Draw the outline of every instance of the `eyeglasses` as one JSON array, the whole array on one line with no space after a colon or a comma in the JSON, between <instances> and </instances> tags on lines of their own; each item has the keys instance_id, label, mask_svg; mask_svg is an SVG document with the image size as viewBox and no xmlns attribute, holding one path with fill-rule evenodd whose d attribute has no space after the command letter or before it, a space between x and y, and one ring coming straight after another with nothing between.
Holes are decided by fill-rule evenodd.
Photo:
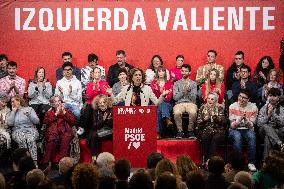
<instances>
[{"instance_id":1,"label":"eyeglasses","mask_svg":"<svg viewBox=\"0 0 284 189\"><path fill-rule=\"evenodd\" d=\"M72 71L72 68L68 68L70 69L64 69L64 71Z\"/></svg>"},{"instance_id":2,"label":"eyeglasses","mask_svg":"<svg viewBox=\"0 0 284 189\"><path fill-rule=\"evenodd\" d=\"M235 58L235 60L240 60L244 58L242 58Z\"/></svg>"},{"instance_id":3,"label":"eyeglasses","mask_svg":"<svg viewBox=\"0 0 284 189\"><path fill-rule=\"evenodd\" d=\"M250 98L240 95L239 94L239 98L246 100L248 100Z\"/></svg>"}]
</instances>

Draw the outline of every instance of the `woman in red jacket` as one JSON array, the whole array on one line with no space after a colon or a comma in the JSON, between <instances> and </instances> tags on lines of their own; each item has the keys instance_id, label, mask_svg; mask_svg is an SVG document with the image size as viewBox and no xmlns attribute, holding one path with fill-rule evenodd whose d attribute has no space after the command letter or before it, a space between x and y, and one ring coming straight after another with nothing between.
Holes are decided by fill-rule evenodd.
<instances>
[{"instance_id":1,"label":"woman in red jacket","mask_svg":"<svg viewBox=\"0 0 284 189\"><path fill-rule=\"evenodd\" d=\"M106 96L108 96L108 94L105 90L106 87L109 88L109 86L107 82L103 80L101 80L101 72L100 68L96 67L95 67L93 71L93 82L88 83L86 87L86 92L87 104L91 104L94 98L100 94L102 94Z\"/></svg>"},{"instance_id":2,"label":"woman in red jacket","mask_svg":"<svg viewBox=\"0 0 284 189\"><path fill-rule=\"evenodd\" d=\"M45 136L47 141L45 155L44 153L43 162L45 164L51 162L58 163L61 158L69 156L68 154L69 150L70 142L73 137L73 132L72 128L76 123L76 119L72 113L67 109L63 106L62 99L56 95L51 98L51 102L52 108L46 112L43 122L46 126ZM57 148L59 145L59 151Z\"/></svg>"},{"instance_id":3,"label":"woman in red jacket","mask_svg":"<svg viewBox=\"0 0 284 189\"><path fill-rule=\"evenodd\" d=\"M150 86L153 92L158 99L165 89L170 91L166 96L164 100L158 107L157 113L158 119L157 118L158 123L157 124L158 128L157 129L158 134L158 138L159 140L163 127L163 122L164 122L166 126L172 126L173 124L170 119L170 111L172 110L172 106L170 102L172 98L173 94L172 90L173 90L173 83L167 80L166 70L163 66L159 66L156 73L155 79L151 82Z\"/></svg>"}]
</instances>

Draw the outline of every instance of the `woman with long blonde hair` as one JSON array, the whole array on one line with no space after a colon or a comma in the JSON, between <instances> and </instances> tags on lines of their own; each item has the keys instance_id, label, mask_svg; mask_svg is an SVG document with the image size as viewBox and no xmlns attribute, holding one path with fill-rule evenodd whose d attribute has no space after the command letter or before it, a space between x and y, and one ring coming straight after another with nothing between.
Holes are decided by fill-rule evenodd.
<instances>
[{"instance_id":1,"label":"woman with long blonde hair","mask_svg":"<svg viewBox=\"0 0 284 189\"><path fill-rule=\"evenodd\" d=\"M224 84L219 78L219 72L218 70L213 68L213 69L210 70L208 74L210 76L206 77L208 78L205 82L201 87L202 93L202 97L205 104L207 101L208 95L210 92L214 92L214 93L218 94L218 103L222 104L224 100L224 90L225 92Z\"/></svg>"}]
</instances>

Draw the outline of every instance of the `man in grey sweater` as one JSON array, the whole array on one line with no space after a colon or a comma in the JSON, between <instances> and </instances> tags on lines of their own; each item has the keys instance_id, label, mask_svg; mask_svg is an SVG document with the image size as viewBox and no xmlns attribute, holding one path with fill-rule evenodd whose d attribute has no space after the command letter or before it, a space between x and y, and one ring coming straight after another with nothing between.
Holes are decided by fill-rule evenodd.
<instances>
[{"instance_id":1,"label":"man in grey sweater","mask_svg":"<svg viewBox=\"0 0 284 189\"><path fill-rule=\"evenodd\" d=\"M178 131L176 138L180 139L185 137L184 133L182 129L182 114L185 113L185 112L189 114L188 137L190 138L194 138L194 123L196 119L197 113L196 96L197 98L197 85L195 81L189 79L189 78L191 71L191 66L187 64L184 64L181 68L182 79L175 82L174 85L174 89L173 98L176 102L176 104L173 109L174 115L174 117Z\"/></svg>"},{"instance_id":2,"label":"man in grey sweater","mask_svg":"<svg viewBox=\"0 0 284 189\"><path fill-rule=\"evenodd\" d=\"M261 109L258 116L257 123L261 133L264 135L264 153L263 155L265 159L268 155L270 150L276 147L282 151L284 151L284 118L283 120L284 112L284 108L279 104L280 100L280 96L281 94L280 90L275 88L271 88L268 92L268 97L267 102Z\"/></svg>"}]
</instances>

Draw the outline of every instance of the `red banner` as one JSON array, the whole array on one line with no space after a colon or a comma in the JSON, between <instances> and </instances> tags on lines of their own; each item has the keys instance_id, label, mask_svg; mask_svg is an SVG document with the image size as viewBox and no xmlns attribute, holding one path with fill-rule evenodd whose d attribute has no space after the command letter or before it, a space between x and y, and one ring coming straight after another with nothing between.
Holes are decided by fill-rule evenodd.
<instances>
[{"instance_id":1,"label":"red banner","mask_svg":"<svg viewBox=\"0 0 284 189\"><path fill-rule=\"evenodd\" d=\"M113 147L113 152L116 159L123 158L128 159L131 163L131 167L137 168L141 168L146 167L146 163L148 155L152 152L155 152L157 148L157 143L156 136L157 138L156 127L157 118L156 111L156 106L140 107L119 107L115 106L113 110Z\"/></svg>"},{"instance_id":2,"label":"red banner","mask_svg":"<svg viewBox=\"0 0 284 189\"><path fill-rule=\"evenodd\" d=\"M99 56L99 63L107 68L116 61L115 52L119 49L124 49L127 54L127 62L141 68L145 69L149 66L151 58L154 54L161 54L167 69L175 66L175 58L177 54L185 54L185 62L192 65L194 78L197 68L206 62L206 54L209 49L214 49L218 52L217 63L222 64L227 68L232 63L235 52L242 49L245 53L245 62L254 69L257 62L263 55L271 55L277 66L279 54L279 40L284 37L284 1L216 1L202 0L200 1L175 1L171 2L151 1L147 2L107 1L85 1L81 2L69 1L54 2L44 1L5 1L0 3L0 53L6 53L11 60L16 61L19 65L19 74L26 79L31 79L37 66L44 66L47 70L49 79L55 82L55 68L62 65L61 56L62 52L67 51L72 52L75 66L84 67L87 63L87 55L93 52Z\"/></svg>"}]
</instances>

